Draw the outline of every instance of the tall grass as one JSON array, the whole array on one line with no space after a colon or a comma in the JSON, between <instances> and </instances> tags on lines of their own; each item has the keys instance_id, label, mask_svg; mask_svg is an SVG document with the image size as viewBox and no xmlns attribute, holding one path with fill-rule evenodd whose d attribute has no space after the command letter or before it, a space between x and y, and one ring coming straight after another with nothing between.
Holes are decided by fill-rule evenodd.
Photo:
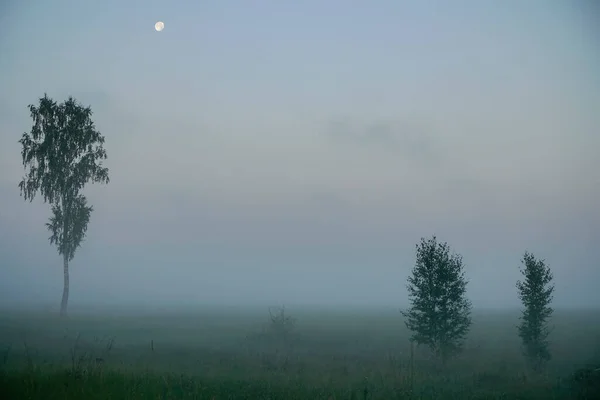
<instances>
[{"instance_id":1,"label":"tall grass","mask_svg":"<svg viewBox=\"0 0 600 400\"><path fill-rule=\"evenodd\" d=\"M600 313L566 314L557 319L552 348L555 356L544 374L533 374L528 371L522 357L513 322L517 315L482 315L477 320L464 352L443 367L423 349L412 346L399 318L393 314L298 313L295 329L280 340L262 323L269 318L247 314L218 315L214 314L149 316L145 318L97 316L80 316L67 321L39 315L5 315L0 326L0 342L3 362L0 374L0 399L347 399L587 399L600 398L594 367L584 369L599 354Z\"/></svg>"}]
</instances>

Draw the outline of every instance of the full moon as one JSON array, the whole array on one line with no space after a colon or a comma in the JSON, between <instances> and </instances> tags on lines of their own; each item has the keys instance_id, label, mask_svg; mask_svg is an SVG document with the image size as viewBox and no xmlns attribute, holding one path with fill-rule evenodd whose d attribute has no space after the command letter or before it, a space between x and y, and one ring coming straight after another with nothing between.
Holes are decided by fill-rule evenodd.
<instances>
[{"instance_id":1,"label":"full moon","mask_svg":"<svg viewBox=\"0 0 600 400\"><path fill-rule=\"evenodd\" d=\"M164 23L161 21L157 22L156 21L154 28L155 26L155 30L160 32L161 31L164 29Z\"/></svg>"}]
</instances>

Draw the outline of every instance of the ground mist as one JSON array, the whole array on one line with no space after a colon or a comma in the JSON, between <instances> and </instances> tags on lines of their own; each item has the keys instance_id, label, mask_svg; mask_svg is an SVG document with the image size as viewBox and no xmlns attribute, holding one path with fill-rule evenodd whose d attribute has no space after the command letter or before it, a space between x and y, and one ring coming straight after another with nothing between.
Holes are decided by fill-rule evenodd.
<instances>
[{"instance_id":1,"label":"ground mist","mask_svg":"<svg viewBox=\"0 0 600 400\"><path fill-rule=\"evenodd\" d=\"M423 349L411 349L408 333L398 310L307 309L289 307L285 310L297 320L294 331L284 339L271 333L268 309L253 310L208 308L175 312L117 313L113 312L73 313L66 321L52 313L4 312L0 317L0 398L13 399L368 399L571 399L598 398L598 382L593 372L600 360L600 310L558 310L552 322L551 349L553 357L542 375L530 373L522 356L516 329L518 312L475 310L472 329L463 353L443 367Z\"/></svg>"}]
</instances>

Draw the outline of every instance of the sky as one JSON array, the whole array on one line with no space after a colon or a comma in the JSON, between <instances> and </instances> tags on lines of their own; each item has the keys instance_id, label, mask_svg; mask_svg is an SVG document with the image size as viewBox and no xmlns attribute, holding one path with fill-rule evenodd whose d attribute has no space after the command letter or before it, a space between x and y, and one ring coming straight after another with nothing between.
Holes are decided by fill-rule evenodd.
<instances>
[{"instance_id":1,"label":"sky","mask_svg":"<svg viewBox=\"0 0 600 400\"><path fill-rule=\"evenodd\" d=\"M71 96L93 109L95 125L105 137L111 183L83 189L94 208L86 239L71 264L71 305L316 304L406 307L406 280L415 262L415 244L433 234L463 256L473 307L515 307L521 257L526 250L545 260L555 273L555 307L600 307L600 206L600 9L593 1L513 0L398 1L394 0L214 1L7 1L0 4L0 303L59 304L62 287L62 262L44 225L51 211L40 198L25 203L16 186L23 176L18 139L32 127L27 104L37 103L44 93L60 102ZM154 31L155 21L164 21L164 31Z\"/></svg>"}]
</instances>

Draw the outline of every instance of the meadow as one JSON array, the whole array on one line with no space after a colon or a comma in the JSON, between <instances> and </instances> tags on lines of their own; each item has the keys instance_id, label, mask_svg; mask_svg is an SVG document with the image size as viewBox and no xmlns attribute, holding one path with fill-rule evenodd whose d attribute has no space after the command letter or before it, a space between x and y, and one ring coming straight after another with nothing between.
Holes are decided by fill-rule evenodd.
<instances>
[{"instance_id":1,"label":"meadow","mask_svg":"<svg viewBox=\"0 0 600 400\"><path fill-rule=\"evenodd\" d=\"M286 337L272 333L268 309L240 309L222 307L170 312L72 312L68 319L61 319L54 313L25 311L0 313L0 398L7 399L542 399L600 399L598 384L591 371L600 365L600 310L557 310L552 321L551 348L553 357L542 375L530 374L522 356L516 330L518 311L476 310L473 315L473 325L463 353L443 366L423 348L411 349L408 332L398 310L314 309L289 307L286 312L296 318L295 329Z\"/></svg>"}]
</instances>

